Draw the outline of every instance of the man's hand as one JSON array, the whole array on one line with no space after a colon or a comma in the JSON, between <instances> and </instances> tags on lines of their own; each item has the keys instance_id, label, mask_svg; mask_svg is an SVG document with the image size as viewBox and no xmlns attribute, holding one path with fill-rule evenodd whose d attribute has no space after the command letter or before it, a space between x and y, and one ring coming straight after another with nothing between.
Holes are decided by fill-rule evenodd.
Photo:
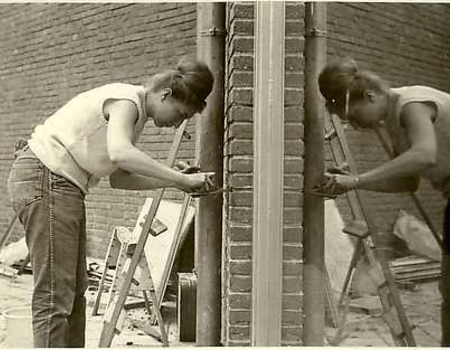
<instances>
[{"instance_id":1,"label":"man's hand","mask_svg":"<svg viewBox=\"0 0 450 350\"><path fill-rule=\"evenodd\" d=\"M347 169L347 165L344 166L332 168L329 169L325 172L323 180L321 184L313 188L313 194L320 195L329 198L334 198L356 188L358 183L358 177L350 173Z\"/></svg>"},{"instance_id":2,"label":"man's hand","mask_svg":"<svg viewBox=\"0 0 450 350\"><path fill-rule=\"evenodd\" d=\"M205 192L212 191L215 187L215 186L211 178L216 174L213 172L198 172L190 174L184 174L183 184L178 187L181 190L188 193L197 192Z\"/></svg>"},{"instance_id":3,"label":"man's hand","mask_svg":"<svg viewBox=\"0 0 450 350\"><path fill-rule=\"evenodd\" d=\"M188 174L197 173L201 171L200 167L196 166L191 166L191 165L187 163L182 161L178 161L173 167L173 169L182 172L180 173Z\"/></svg>"},{"instance_id":4,"label":"man's hand","mask_svg":"<svg viewBox=\"0 0 450 350\"><path fill-rule=\"evenodd\" d=\"M358 182L357 177L351 174L347 175L326 172L324 175L324 186L320 189L323 193L327 194L329 193L331 197L336 197L356 188Z\"/></svg>"},{"instance_id":5,"label":"man's hand","mask_svg":"<svg viewBox=\"0 0 450 350\"><path fill-rule=\"evenodd\" d=\"M201 172L200 167L196 166L192 166L182 161L178 161L173 167L173 169L185 174L184 179L183 185L177 187L180 189L188 193L197 192L207 192L211 191L215 189L215 185L212 178L215 174L214 172Z\"/></svg>"}]
</instances>

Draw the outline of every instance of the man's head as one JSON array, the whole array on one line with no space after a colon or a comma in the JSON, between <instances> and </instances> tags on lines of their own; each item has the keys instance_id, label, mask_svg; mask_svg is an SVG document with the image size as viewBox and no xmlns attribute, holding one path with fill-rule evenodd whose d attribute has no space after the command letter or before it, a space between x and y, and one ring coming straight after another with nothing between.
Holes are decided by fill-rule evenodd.
<instances>
[{"instance_id":1,"label":"man's head","mask_svg":"<svg viewBox=\"0 0 450 350\"><path fill-rule=\"evenodd\" d=\"M206 105L206 99L212 90L214 81L213 75L208 67L205 63L193 60L182 60L174 70L166 71L160 74L155 75L146 87L146 108L157 126L163 126L167 127L172 126L178 127L183 121L202 111Z\"/></svg>"},{"instance_id":2,"label":"man's head","mask_svg":"<svg viewBox=\"0 0 450 350\"><path fill-rule=\"evenodd\" d=\"M388 105L389 86L377 75L367 71L359 71L356 62L352 59L344 59L328 64L321 73L319 77L319 87L322 94L326 100L326 106L330 113L337 114L342 120L349 121L354 127L369 128L375 127L386 117Z\"/></svg>"}]
</instances>

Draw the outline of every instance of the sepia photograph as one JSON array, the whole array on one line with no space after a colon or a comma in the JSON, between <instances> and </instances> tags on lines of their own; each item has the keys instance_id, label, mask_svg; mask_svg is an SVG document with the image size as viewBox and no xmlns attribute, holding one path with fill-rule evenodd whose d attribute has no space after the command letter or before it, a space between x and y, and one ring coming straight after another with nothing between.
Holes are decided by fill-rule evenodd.
<instances>
[{"instance_id":1,"label":"sepia photograph","mask_svg":"<svg viewBox=\"0 0 450 350\"><path fill-rule=\"evenodd\" d=\"M450 347L450 76L450 3L410 1L162 1L144 0L0 1L0 348L301 347Z\"/></svg>"}]
</instances>

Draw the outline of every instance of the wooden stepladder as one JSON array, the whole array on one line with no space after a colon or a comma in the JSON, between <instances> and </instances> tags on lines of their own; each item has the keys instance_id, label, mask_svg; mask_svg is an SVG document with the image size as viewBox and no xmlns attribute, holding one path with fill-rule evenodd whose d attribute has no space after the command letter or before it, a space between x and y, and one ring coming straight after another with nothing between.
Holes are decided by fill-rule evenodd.
<instances>
[{"instance_id":1,"label":"wooden stepladder","mask_svg":"<svg viewBox=\"0 0 450 350\"><path fill-rule=\"evenodd\" d=\"M353 271L357 261L362 254L366 255L371 266L369 274L376 286L383 310L382 318L388 326L396 346L416 346L412 332L412 328L405 313L390 267L381 243L379 233L375 224L373 214L362 191L357 190L347 193L349 202L355 221L343 230L355 236L357 240L350 267L347 274L339 304L341 310L349 294L348 287L351 281ZM357 173L356 165L349 148L342 124L337 115L330 115L325 119L326 139L329 143L335 163L341 168L344 164L348 164L348 170L352 173ZM332 345L338 345L345 322L341 322L340 328L337 333Z\"/></svg>"},{"instance_id":2,"label":"wooden stepladder","mask_svg":"<svg viewBox=\"0 0 450 350\"><path fill-rule=\"evenodd\" d=\"M110 286L108 296L108 301L104 318L108 319L112 310L110 306L114 302L117 290L119 290L125 278L127 271L127 266L135 249L137 240L135 235L128 228L119 226L114 228L111 237L105 262L105 268L100 281L96 299L92 314L97 316L102 294L104 290L106 276L109 269L113 269L114 273ZM148 327L147 329L153 331L150 335L163 342L164 346L168 346L168 339L167 334L159 306L157 300L152 274L144 255L140 260L138 266L139 276L133 278L133 292L143 292L146 309L149 315L155 316L160 329L160 333L156 333L153 329ZM115 333L119 334L125 320L125 306L120 315L115 328ZM152 229L155 234L160 234L168 228L162 227L159 232Z\"/></svg>"},{"instance_id":3,"label":"wooden stepladder","mask_svg":"<svg viewBox=\"0 0 450 350\"><path fill-rule=\"evenodd\" d=\"M138 267L140 267L142 278L142 271L145 275L145 283L142 288L150 292L151 299L153 306L153 311L157 319L161 333L160 335L164 345L168 347L168 340L160 310L160 306L162 299L162 295L158 296L156 292L151 273L144 256L144 249L149 234L155 234L156 231L152 230L156 214L163 197L164 189L159 189L152 201L150 207L143 223L141 231L137 239L132 242L124 240L125 244L120 244L119 250L125 251L125 257L124 262L120 264L120 280L113 295L110 297L110 301L105 314L104 322L99 342L99 347L110 347L115 334L120 332L119 328L124 319L125 315L124 306L132 284L141 283L141 281L136 281L135 274ZM172 167L178 151L188 122L186 119L177 130L174 141L171 147L166 164ZM176 231L183 225L184 217L182 210L177 227ZM189 204L189 199L185 198L185 202L183 208ZM112 244L111 249L118 249L117 245ZM119 254L119 258L123 258L123 254ZM146 296L143 297L147 300Z\"/></svg>"}]
</instances>

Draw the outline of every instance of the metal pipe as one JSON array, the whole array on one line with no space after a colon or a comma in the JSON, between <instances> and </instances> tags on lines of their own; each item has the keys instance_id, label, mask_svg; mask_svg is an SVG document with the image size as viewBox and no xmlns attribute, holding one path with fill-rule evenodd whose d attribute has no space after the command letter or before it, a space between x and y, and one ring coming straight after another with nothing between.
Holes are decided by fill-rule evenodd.
<instances>
[{"instance_id":1,"label":"metal pipe","mask_svg":"<svg viewBox=\"0 0 450 350\"><path fill-rule=\"evenodd\" d=\"M224 76L225 54L225 2L197 2L197 55L199 59L207 63L214 75L214 88L207 101L207 106L201 117L197 118L196 133L196 161L203 171L215 171L214 183L221 187L223 182L223 141L224 119ZM214 195L197 198L197 207L195 223L195 269L198 277L197 292L197 310L196 343L201 346L211 346L220 345L221 325L221 260L222 238L222 195Z\"/></svg>"},{"instance_id":2,"label":"metal pipe","mask_svg":"<svg viewBox=\"0 0 450 350\"><path fill-rule=\"evenodd\" d=\"M284 152L284 119L285 29L285 3L274 1L257 1L256 6L255 31L255 93L253 125L254 136L253 195L253 203L252 298L252 325L251 346L281 346L282 306L283 218Z\"/></svg>"},{"instance_id":3,"label":"metal pipe","mask_svg":"<svg viewBox=\"0 0 450 350\"><path fill-rule=\"evenodd\" d=\"M304 185L305 190L303 212L303 221L304 233L303 237L304 259L303 277L304 305L304 318L303 341L305 346L323 346L324 334L324 215L324 205L323 198L307 194L311 188L322 180L324 169L324 122L323 117L325 113L324 106L318 87L318 76L325 65L326 59L326 4L322 2L305 2L305 9L305 112L305 125L304 132L305 136Z\"/></svg>"}]
</instances>

